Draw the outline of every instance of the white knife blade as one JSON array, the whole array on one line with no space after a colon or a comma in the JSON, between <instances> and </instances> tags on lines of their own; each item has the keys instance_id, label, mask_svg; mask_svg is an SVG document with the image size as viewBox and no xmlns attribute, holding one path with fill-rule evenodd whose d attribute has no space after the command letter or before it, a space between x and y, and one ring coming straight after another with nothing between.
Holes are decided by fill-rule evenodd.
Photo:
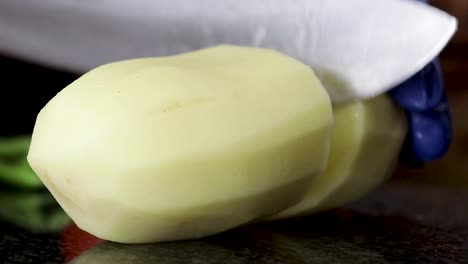
<instances>
[{"instance_id":1,"label":"white knife blade","mask_svg":"<svg viewBox=\"0 0 468 264\"><path fill-rule=\"evenodd\" d=\"M334 103L340 103L352 100L366 99L385 92L417 72L438 55L452 37L457 27L457 20L445 12L418 2L407 0L231 0L104 0L95 1L70 0L1 0L0 5L0 52L7 53L40 63L82 73L102 64L114 61L139 57L162 56L184 52L220 44L231 44L261 47L275 49L298 59L312 67L329 93Z\"/></svg>"}]
</instances>

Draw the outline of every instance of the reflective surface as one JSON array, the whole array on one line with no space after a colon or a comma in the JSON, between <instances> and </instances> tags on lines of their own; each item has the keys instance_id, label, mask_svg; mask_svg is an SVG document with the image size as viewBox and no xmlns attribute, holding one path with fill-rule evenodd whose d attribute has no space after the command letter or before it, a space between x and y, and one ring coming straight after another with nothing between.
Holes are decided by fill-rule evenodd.
<instances>
[{"instance_id":1,"label":"reflective surface","mask_svg":"<svg viewBox=\"0 0 468 264\"><path fill-rule=\"evenodd\" d=\"M80 230L73 224L60 234L36 235L6 224L2 225L0 241L0 255L4 263L163 263L357 263L468 263L468 211L466 207L468 200L468 193L455 190L397 183L395 182L386 186L362 200L348 207L313 216L278 222L264 223L242 227L220 235L200 240L156 244L136 245L126 245L102 241Z\"/></svg>"}]
</instances>

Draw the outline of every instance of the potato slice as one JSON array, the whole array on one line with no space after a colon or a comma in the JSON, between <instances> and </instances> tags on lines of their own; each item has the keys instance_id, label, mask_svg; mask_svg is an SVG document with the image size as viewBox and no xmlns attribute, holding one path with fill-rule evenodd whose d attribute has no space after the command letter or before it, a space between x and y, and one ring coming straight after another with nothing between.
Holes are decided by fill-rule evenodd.
<instances>
[{"instance_id":1,"label":"potato slice","mask_svg":"<svg viewBox=\"0 0 468 264\"><path fill-rule=\"evenodd\" d=\"M342 206L365 195L387 179L392 173L404 139L406 134L406 119L404 113L385 95L365 101L356 102L334 107L334 126L328 167L326 172L312 181L307 194L301 202L272 217L271 219L280 219L305 215Z\"/></svg>"},{"instance_id":2,"label":"potato slice","mask_svg":"<svg viewBox=\"0 0 468 264\"><path fill-rule=\"evenodd\" d=\"M87 73L56 95L39 113L34 130L28 159L32 167L62 206L80 228L98 237L117 242L138 243L198 238L217 233L278 212L299 201L306 192L309 181L325 169L328 157L333 117L330 100L322 85L308 66L272 50L231 46L219 46L194 52L165 57L136 59L103 65Z\"/></svg>"}]
</instances>

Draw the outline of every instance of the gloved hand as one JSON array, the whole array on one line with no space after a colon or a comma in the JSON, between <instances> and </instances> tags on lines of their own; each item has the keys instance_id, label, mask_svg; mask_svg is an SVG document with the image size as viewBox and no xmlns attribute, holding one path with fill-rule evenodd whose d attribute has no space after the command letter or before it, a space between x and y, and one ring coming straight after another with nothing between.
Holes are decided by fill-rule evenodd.
<instances>
[{"instance_id":1,"label":"gloved hand","mask_svg":"<svg viewBox=\"0 0 468 264\"><path fill-rule=\"evenodd\" d=\"M444 89L441 70L438 60L436 59L422 70L400 85L388 92L389 94L397 104L405 110L408 119L409 131L402 153L402 162L414 166L421 166L424 162L436 160L442 157L448 151L452 138L452 130L451 117L446 94Z\"/></svg>"}]
</instances>

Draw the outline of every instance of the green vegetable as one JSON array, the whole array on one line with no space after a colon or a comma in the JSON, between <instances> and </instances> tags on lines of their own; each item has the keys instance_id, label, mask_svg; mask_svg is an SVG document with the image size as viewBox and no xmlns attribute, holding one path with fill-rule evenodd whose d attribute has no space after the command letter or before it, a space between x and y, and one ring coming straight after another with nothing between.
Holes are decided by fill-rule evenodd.
<instances>
[{"instance_id":1,"label":"green vegetable","mask_svg":"<svg viewBox=\"0 0 468 264\"><path fill-rule=\"evenodd\" d=\"M10 138L0 138L0 182L16 188L36 189L45 187L42 182L33 171L29 165L26 159L31 139L30 136L23 135Z\"/></svg>"},{"instance_id":2,"label":"green vegetable","mask_svg":"<svg viewBox=\"0 0 468 264\"><path fill-rule=\"evenodd\" d=\"M47 189L31 168L26 158L28 153L31 140L31 135L22 135L20 136L0 138L0 219L9 222L33 232L55 232L60 230L70 222L70 218L57 203L54 198Z\"/></svg>"},{"instance_id":3,"label":"green vegetable","mask_svg":"<svg viewBox=\"0 0 468 264\"><path fill-rule=\"evenodd\" d=\"M31 140L31 136L27 135L19 135L21 136L9 137L1 137L0 140L0 158L13 157L19 157L27 155L27 154Z\"/></svg>"},{"instance_id":4,"label":"green vegetable","mask_svg":"<svg viewBox=\"0 0 468 264\"><path fill-rule=\"evenodd\" d=\"M24 192L4 192L0 193L0 218L16 225L35 232L54 232L59 231L69 223L70 219L58 205L52 195L45 191L40 193Z\"/></svg>"}]
</instances>

